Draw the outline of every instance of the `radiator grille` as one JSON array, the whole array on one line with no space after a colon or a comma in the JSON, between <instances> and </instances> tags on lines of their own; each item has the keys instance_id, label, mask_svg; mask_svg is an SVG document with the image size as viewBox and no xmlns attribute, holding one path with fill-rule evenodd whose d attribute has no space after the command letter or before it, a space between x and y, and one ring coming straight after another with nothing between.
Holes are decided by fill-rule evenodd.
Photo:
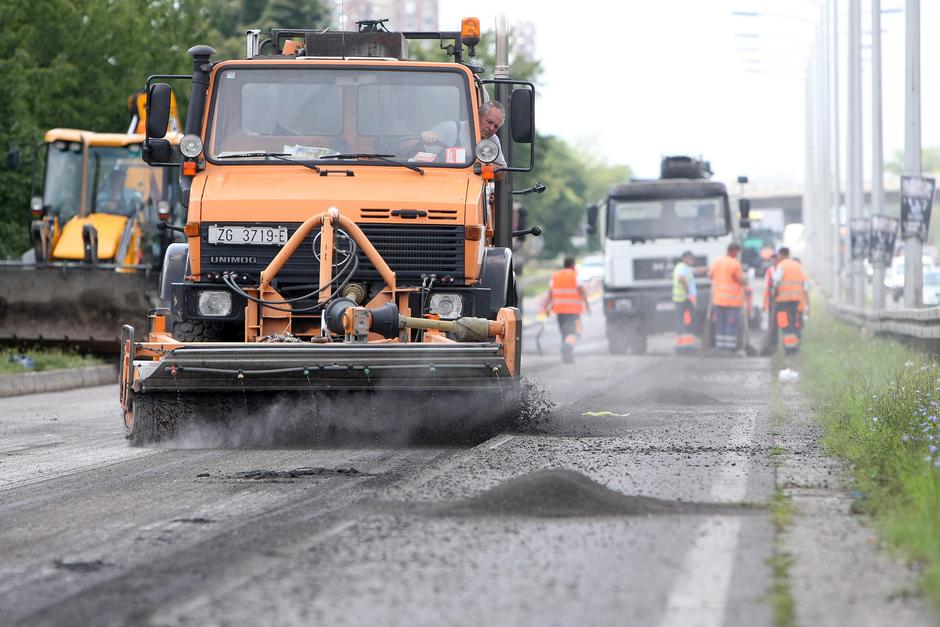
<instances>
[{"instance_id":1,"label":"radiator grille","mask_svg":"<svg viewBox=\"0 0 940 627\"><path fill-rule=\"evenodd\" d=\"M419 279L425 273L452 276L459 279L464 277L464 228L459 225L395 225L366 223L359 226L400 280ZM202 273L235 271L257 276L280 250L279 246L228 245L211 245L207 243L208 225L202 224ZM319 229L315 229L305 240L278 274L278 280L286 282L316 282L319 271L319 264L314 256L312 246ZM364 280L379 278L379 274L364 253L359 250L359 267L354 278ZM300 224L288 224L288 234L292 235ZM217 258L235 259L243 263L232 264Z\"/></svg>"}]
</instances>

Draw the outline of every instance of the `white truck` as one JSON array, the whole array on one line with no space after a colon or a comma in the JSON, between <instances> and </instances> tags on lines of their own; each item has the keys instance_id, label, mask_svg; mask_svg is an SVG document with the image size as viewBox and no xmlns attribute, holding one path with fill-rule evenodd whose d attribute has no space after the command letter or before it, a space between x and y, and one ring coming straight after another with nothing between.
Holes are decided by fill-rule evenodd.
<instances>
[{"instance_id":1,"label":"white truck","mask_svg":"<svg viewBox=\"0 0 940 627\"><path fill-rule=\"evenodd\" d=\"M665 157L662 162L660 179L638 180L612 186L604 200L588 208L588 231L599 231L604 251L603 307L606 324L606 334L611 354L645 353L648 335L674 331L676 326L675 306L672 300L672 272L682 253L687 250L694 253L697 267L710 266L736 237L738 226L746 227L749 207L747 200L740 201L738 209L733 211L725 184L707 179L712 175L708 162L686 157ZM698 277L697 321L704 323L710 294L710 282L707 276Z\"/></svg>"}]
</instances>

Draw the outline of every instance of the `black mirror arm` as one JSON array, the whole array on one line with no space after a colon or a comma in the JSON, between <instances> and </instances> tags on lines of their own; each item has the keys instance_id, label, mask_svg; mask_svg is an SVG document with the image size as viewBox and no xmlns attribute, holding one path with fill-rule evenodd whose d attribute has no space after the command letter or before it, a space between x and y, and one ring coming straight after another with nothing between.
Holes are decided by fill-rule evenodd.
<instances>
[{"instance_id":1,"label":"black mirror arm","mask_svg":"<svg viewBox=\"0 0 940 627\"><path fill-rule=\"evenodd\" d=\"M542 233L542 228L536 225L528 229L521 230L517 231L513 231L512 237L523 237L527 235L540 236Z\"/></svg>"},{"instance_id":2,"label":"black mirror arm","mask_svg":"<svg viewBox=\"0 0 940 627\"><path fill-rule=\"evenodd\" d=\"M166 231L166 230L178 232L186 234L184 227L163 222L159 222L156 226L157 230L162 231Z\"/></svg>"},{"instance_id":3,"label":"black mirror arm","mask_svg":"<svg viewBox=\"0 0 940 627\"><path fill-rule=\"evenodd\" d=\"M513 195L526 195L534 193L539 194L543 193L547 187L539 181L533 187L521 190L517 190L513 191Z\"/></svg>"}]
</instances>

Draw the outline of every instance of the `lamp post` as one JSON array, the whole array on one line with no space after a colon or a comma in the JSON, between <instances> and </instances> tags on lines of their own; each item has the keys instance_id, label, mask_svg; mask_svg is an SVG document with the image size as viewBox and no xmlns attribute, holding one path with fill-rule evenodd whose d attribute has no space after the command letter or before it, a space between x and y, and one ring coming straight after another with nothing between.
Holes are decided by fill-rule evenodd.
<instances>
[{"instance_id":1,"label":"lamp post","mask_svg":"<svg viewBox=\"0 0 940 627\"><path fill-rule=\"evenodd\" d=\"M904 173L908 175L918 176L922 173L921 150L920 73L920 39L919 0L906 0L905 9L905 139ZM905 306L910 308L922 306L923 271L922 264L922 243L917 236L905 238L905 275L904 298Z\"/></svg>"}]
</instances>

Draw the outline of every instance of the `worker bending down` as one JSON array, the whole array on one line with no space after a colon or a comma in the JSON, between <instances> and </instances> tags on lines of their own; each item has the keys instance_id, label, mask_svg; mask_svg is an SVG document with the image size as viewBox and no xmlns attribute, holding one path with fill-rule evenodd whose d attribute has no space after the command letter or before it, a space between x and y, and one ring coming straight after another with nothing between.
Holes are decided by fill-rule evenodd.
<instances>
[{"instance_id":1,"label":"worker bending down","mask_svg":"<svg viewBox=\"0 0 940 627\"><path fill-rule=\"evenodd\" d=\"M776 322L782 336L785 354L793 354L798 352L800 344L802 310L806 297L806 278L800 263L789 257L789 248L781 247L778 254L780 260L774 271L773 278L774 292L776 307Z\"/></svg>"},{"instance_id":2,"label":"worker bending down","mask_svg":"<svg viewBox=\"0 0 940 627\"><path fill-rule=\"evenodd\" d=\"M584 287L578 283L574 257L569 256L564 258L563 268L552 274L549 293L545 306L545 313L551 312L557 315L559 329L562 337L562 343L561 348L562 358L565 363L574 363L573 351L581 331L580 315L586 310L590 314L590 307Z\"/></svg>"},{"instance_id":3,"label":"worker bending down","mask_svg":"<svg viewBox=\"0 0 940 627\"><path fill-rule=\"evenodd\" d=\"M746 280L741 264L737 257L741 246L733 242L728 245L726 254L718 258L714 263L710 271L712 286L711 296L713 321L715 325L715 347L720 350L726 350L732 353L736 351L742 308L744 304Z\"/></svg>"}]
</instances>

